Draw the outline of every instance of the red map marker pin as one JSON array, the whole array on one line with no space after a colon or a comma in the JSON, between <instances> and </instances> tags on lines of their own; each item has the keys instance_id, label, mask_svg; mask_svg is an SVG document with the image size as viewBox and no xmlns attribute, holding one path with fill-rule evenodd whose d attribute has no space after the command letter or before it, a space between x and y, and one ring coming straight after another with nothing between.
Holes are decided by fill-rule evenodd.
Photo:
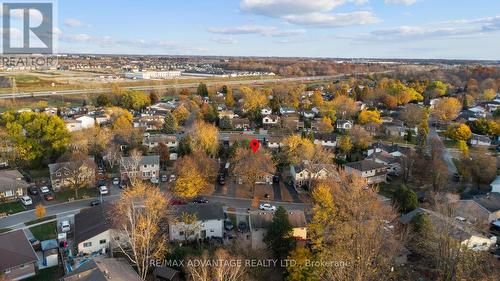
<instances>
[{"instance_id":1,"label":"red map marker pin","mask_svg":"<svg viewBox=\"0 0 500 281\"><path fill-rule=\"evenodd\" d=\"M249 144L251 149L255 154L258 150L260 145L260 142L258 140L254 139L252 140L251 140Z\"/></svg>"}]
</instances>

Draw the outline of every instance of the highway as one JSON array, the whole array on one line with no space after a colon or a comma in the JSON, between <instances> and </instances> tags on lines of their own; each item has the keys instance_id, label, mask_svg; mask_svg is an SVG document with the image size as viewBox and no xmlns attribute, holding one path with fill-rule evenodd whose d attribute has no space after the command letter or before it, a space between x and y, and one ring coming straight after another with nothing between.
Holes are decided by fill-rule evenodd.
<instances>
[{"instance_id":1,"label":"highway","mask_svg":"<svg viewBox=\"0 0 500 281\"><path fill-rule=\"evenodd\" d=\"M218 81L208 81L204 83L208 86L225 84L226 85L264 84L283 82L303 82L318 81L336 79L345 79L350 76L375 74L375 72L371 72L369 73L359 73L347 75L343 74L331 76L317 76L303 77L281 78L258 79L250 80L240 80ZM107 93L111 91L111 88L97 88L95 89L83 89L69 90L47 91L30 92L12 93L0 94L0 99L8 99L31 98L35 97L60 96L71 95L94 94ZM162 90L167 89L190 88L197 87L199 83L180 83L178 84L161 85L139 86L132 86L122 87L123 90ZM379 74L393 72L391 71L376 72Z\"/></svg>"}]
</instances>

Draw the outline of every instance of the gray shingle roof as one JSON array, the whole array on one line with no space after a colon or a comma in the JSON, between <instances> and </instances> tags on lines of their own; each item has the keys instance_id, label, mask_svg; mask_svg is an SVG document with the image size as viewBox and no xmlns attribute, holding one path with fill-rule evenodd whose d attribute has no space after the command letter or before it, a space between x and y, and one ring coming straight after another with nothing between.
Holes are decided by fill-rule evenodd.
<instances>
[{"instance_id":1,"label":"gray shingle roof","mask_svg":"<svg viewBox=\"0 0 500 281\"><path fill-rule=\"evenodd\" d=\"M75 241L77 244L89 239L97 235L110 229L112 224L110 217L106 214L109 210L109 206L105 205L100 205L91 207L84 209L79 213L75 215L74 223L75 235Z\"/></svg>"},{"instance_id":2,"label":"gray shingle roof","mask_svg":"<svg viewBox=\"0 0 500 281\"><path fill-rule=\"evenodd\" d=\"M344 165L350 167L359 171L368 171L376 169L381 169L386 167L384 164L378 163L372 160L366 160L366 159L361 161L348 163Z\"/></svg>"},{"instance_id":3,"label":"gray shingle roof","mask_svg":"<svg viewBox=\"0 0 500 281\"><path fill-rule=\"evenodd\" d=\"M193 205L179 205L173 206L173 210L176 215L179 215L183 213L196 214L198 219L203 221L210 220L224 219L224 212L222 206L218 204L195 204Z\"/></svg>"}]
</instances>

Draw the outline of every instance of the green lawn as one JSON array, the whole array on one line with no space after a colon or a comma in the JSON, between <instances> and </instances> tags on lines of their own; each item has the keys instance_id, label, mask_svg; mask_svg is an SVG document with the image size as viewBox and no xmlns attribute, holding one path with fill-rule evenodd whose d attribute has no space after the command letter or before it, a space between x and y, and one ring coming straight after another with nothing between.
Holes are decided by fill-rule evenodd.
<instances>
[{"instance_id":1,"label":"green lawn","mask_svg":"<svg viewBox=\"0 0 500 281\"><path fill-rule=\"evenodd\" d=\"M394 192L398 189L399 185L398 183L380 183L379 186L379 191L378 193L383 196L388 198L392 198Z\"/></svg>"},{"instance_id":2,"label":"green lawn","mask_svg":"<svg viewBox=\"0 0 500 281\"><path fill-rule=\"evenodd\" d=\"M24 280L26 281L48 281L59 280L59 278L62 277L61 271L63 270L56 266L54 267L47 268L40 270L39 270L37 275L27 279Z\"/></svg>"},{"instance_id":3,"label":"green lawn","mask_svg":"<svg viewBox=\"0 0 500 281\"><path fill-rule=\"evenodd\" d=\"M17 202L0 203L0 213L4 213L11 214L17 213L25 210L21 203L16 201Z\"/></svg>"},{"instance_id":4,"label":"green lawn","mask_svg":"<svg viewBox=\"0 0 500 281\"><path fill-rule=\"evenodd\" d=\"M55 239L57 234L57 223L58 222L55 221L36 226L30 228L30 232L31 231L35 237L35 238L41 241L52 239Z\"/></svg>"},{"instance_id":5,"label":"green lawn","mask_svg":"<svg viewBox=\"0 0 500 281\"><path fill-rule=\"evenodd\" d=\"M9 228L0 228L0 234L3 233L13 230Z\"/></svg>"},{"instance_id":6,"label":"green lawn","mask_svg":"<svg viewBox=\"0 0 500 281\"><path fill-rule=\"evenodd\" d=\"M79 189L78 192L78 198L75 198L75 191L72 189L66 189L55 193L55 199L60 202L68 202L69 199L72 198L76 200L78 199L82 199L99 196L99 193L97 188L87 188L83 189Z\"/></svg>"},{"instance_id":7,"label":"green lawn","mask_svg":"<svg viewBox=\"0 0 500 281\"><path fill-rule=\"evenodd\" d=\"M27 226L39 223L45 221L52 220L50 219L55 219L56 217L54 214L53 216L49 216L38 219L31 221L25 223L26 227Z\"/></svg>"}]
</instances>

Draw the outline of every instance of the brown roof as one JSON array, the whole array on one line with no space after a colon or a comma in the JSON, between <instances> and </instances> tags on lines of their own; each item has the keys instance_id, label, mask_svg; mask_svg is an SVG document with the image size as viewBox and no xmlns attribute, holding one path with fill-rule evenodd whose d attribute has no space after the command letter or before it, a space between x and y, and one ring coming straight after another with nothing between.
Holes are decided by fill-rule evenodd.
<instances>
[{"instance_id":1,"label":"brown roof","mask_svg":"<svg viewBox=\"0 0 500 281\"><path fill-rule=\"evenodd\" d=\"M36 262L38 259L34 251L23 230L17 230L4 234L0 235L0 271L25 264Z\"/></svg>"}]
</instances>

